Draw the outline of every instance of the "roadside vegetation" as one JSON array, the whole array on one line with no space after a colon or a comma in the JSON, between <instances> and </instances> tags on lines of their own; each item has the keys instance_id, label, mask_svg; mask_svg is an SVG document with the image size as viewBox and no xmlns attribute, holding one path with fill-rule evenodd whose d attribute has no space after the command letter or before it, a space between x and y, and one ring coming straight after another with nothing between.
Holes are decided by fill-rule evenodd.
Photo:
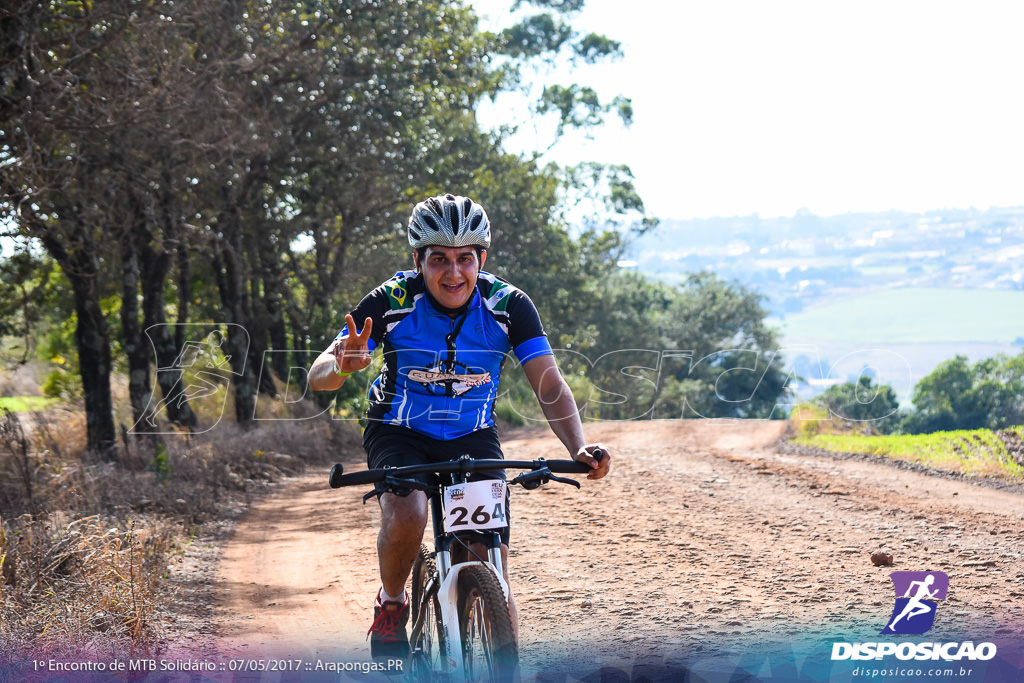
<instances>
[{"instance_id":1,"label":"roadside vegetation","mask_svg":"<svg viewBox=\"0 0 1024 683\"><path fill-rule=\"evenodd\" d=\"M15 413L21 413L42 410L57 403L57 399L44 396L20 396L0 397L0 410L6 410Z\"/></svg>"},{"instance_id":2,"label":"roadside vegetation","mask_svg":"<svg viewBox=\"0 0 1024 683\"><path fill-rule=\"evenodd\" d=\"M828 417L821 412L817 418L804 406L802 417L794 417L799 433L790 441L795 444L837 453L856 453L912 462L933 469L975 477L986 477L1024 484L1024 427L1014 427L998 431L989 429L943 431L925 434L866 435L862 433L838 432L823 433L818 431L821 423L829 424Z\"/></svg>"},{"instance_id":3,"label":"roadside vegetation","mask_svg":"<svg viewBox=\"0 0 1024 683\"><path fill-rule=\"evenodd\" d=\"M117 465L102 460L87 450L84 435L84 414L78 405L58 409L19 414L0 410L0 660L28 652L56 656L74 654L139 655L160 646L156 636L169 617L167 606L172 598L163 583L169 569L204 523L234 516L250 495L273 482L317 464L323 467L357 448L358 436L352 424L327 420L292 420L281 410L270 428L241 429L229 422L204 434L165 434L153 450L128 447Z\"/></svg>"},{"instance_id":4,"label":"roadside vegetation","mask_svg":"<svg viewBox=\"0 0 1024 683\"><path fill-rule=\"evenodd\" d=\"M1002 355L970 364L964 357L957 357L942 364L917 384L913 396L914 410L901 410L892 387L876 384L868 377L831 387L812 401L795 407L790 417L795 433L792 442L797 445L844 453L858 453L909 461L944 471L1024 483L1024 393L1024 353L1013 357Z\"/></svg>"},{"instance_id":5,"label":"roadside vegetation","mask_svg":"<svg viewBox=\"0 0 1024 683\"><path fill-rule=\"evenodd\" d=\"M921 434L945 431L981 429L1001 429L1024 424L1024 351L1014 356L1000 354L971 364L965 356L957 356L940 364L916 384L912 397L913 409L900 407L894 388L888 385L876 383L865 373L856 381L832 386L811 402L830 416L834 425L869 434Z\"/></svg>"}]
</instances>

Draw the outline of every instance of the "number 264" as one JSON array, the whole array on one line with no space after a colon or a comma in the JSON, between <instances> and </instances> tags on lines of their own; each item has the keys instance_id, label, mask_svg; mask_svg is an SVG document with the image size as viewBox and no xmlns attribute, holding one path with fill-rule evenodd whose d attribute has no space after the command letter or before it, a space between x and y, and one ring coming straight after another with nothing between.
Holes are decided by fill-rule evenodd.
<instances>
[{"instance_id":1,"label":"number 264","mask_svg":"<svg viewBox=\"0 0 1024 683\"><path fill-rule=\"evenodd\" d=\"M483 505L478 506L471 514L467 508L463 507L453 507L448 515L452 518L449 524L453 527L460 526L467 526L471 523L467 519L471 520L473 524L480 525L486 524L493 519L499 519L504 521L505 517L503 507L500 503L494 505L493 512L488 513Z\"/></svg>"}]
</instances>

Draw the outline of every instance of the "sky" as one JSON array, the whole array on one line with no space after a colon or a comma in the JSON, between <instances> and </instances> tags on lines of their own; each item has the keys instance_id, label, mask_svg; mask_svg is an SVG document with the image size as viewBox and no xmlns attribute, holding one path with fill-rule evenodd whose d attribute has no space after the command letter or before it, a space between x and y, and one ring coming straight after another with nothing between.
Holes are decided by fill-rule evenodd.
<instances>
[{"instance_id":1,"label":"sky","mask_svg":"<svg viewBox=\"0 0 1024 683\"><path fill-rule=\"evenodd\" d=\"M622 94L633 99L634 123L628 130L614 122L595 132L592 139L572 135L557 143L545 156L557 162L602 161L630 165L650 214L664 219L746 215L789 216L802 209L820 215L893 210L916 212L940 209L1024 205L1024 1L899 0L850 2L778 0L590 0L572 23L579 32L600 32L623 43L624 58L597 66L572 68L562 65L538 74L546 82L589 84L607 97ZM484 125L519 122L519 133L510 143L516 151L544 149L553 141L553 127L530 116L524 99L506 95L478 112ZM490 28L508 25L508 0L478 0L472 3Z\"/></svg>"}]
</instances>

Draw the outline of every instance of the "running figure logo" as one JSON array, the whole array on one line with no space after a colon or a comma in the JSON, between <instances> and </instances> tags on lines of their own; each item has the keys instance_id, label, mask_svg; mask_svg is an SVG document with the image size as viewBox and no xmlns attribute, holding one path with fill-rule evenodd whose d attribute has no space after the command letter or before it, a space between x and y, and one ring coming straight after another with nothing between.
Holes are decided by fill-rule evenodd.
<instances>
[{"instance_id":1,"label":"running figure logo","mask_svg":"<svg viewBox=\"0 0 1024 683\"><path fill-rule=\"evenodd\" d=\"M929 572L894 572L890 574L896 594L896 600L891 619L880 634L920 635L930 630L933 624L937 607L937 601L946 599L949 582L948 576L944 572L933 571Z\"/></svg>"}]
</instances>

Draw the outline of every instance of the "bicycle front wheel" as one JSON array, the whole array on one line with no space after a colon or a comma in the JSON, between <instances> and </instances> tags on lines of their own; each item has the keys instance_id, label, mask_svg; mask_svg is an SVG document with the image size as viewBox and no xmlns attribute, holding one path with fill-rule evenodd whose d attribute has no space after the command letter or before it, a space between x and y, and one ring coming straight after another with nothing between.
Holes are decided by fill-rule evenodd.
<instances>
[{"instance_id":1,"label":"bicycle front wheel","mask_svg":"<svg viewBox=\"0 0 1024 683\"><path fill-rule=\"evenodd\" d=\"M477 565L467 567L460 572L458 587L458 605L459 623L466 679L489 681L515 681L518 676L518 649L506 598L498 580L487 567Z\"/></svg>"},{"instance_id":2,"label":"bicycle front wheel","mask_svg":"<svg viewBox=\"0 0 1024 683\"><path fill-rule=\"evenodd\" d=\"M411 645L414 655L413 667L418 667L417 680L430 680L430 676L435 673L444 673L450 670L445 652L444 630L439 601L437 594L439 577L437 575L435 561L429 549L422 544L412 569L411 606L411 616L413 627Z\"/></svg>"}]
</instances>

